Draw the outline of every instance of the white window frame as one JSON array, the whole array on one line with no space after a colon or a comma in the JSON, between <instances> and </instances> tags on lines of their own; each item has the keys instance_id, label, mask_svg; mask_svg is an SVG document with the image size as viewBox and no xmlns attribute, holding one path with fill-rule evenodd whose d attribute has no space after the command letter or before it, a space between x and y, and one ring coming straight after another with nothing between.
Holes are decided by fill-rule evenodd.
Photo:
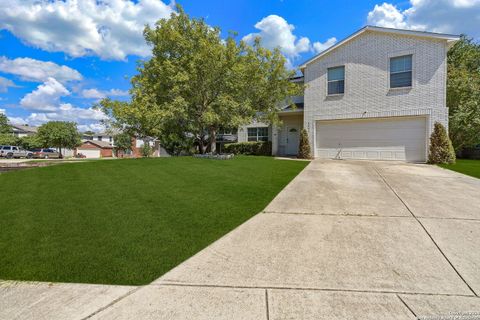
<instances>
[{"instance_id":1,"label":"white window frame","mask_svg":"<svg viewBox=\"0 0 480 320\"><path fill-rule=\"evenodd\" d=\"M327 67L326 78L326 96L329 97L342 96L345 94L346 90L346 80L347 76L346 67L345 65L333 65L335 66L331 66ZM328 78L328 70L331 69L339 68L342 67L344 68L344 80L343 78L344 84L344 89L343 93L331 94L329 94L328 90L328 86L329 82L339 81L341 80L335 80L329 81Z\"/></svg>"},{"instance_id":2,"label":"white window frame","mask_svg":"<svg viewBox=\"0 0 480 320\"><path fill-rule=\"evenodd\" d=\"M406 50L408 51L402 51L393 53L388 55L387 60L387 68L388 72L387 77L388 89L391 90L408 90L414 88L415 71L415 56L414 51ZM412 63L411 74L412 72L411 86L405 87L391 87L390 75L391 75L390 69L391 67L391 59L393 58L397 58L402 57L405 56L411 56L412 58Z\"/></svg>"},{"instance_id":3,"label":"white window frame","mask_svg":"<svg viewBox=\"0 0 480 320\"><path fill-rule=\"evenodd\" d=\"M268 127L248 127L247 130L247 141L250 142L262 142L269 141L269 136ZM250 129L255 129L256 131L256 137L255 135L256 140L250 140L250 137L255 137L249 135L249 130L252 130ZM267 131L267 135L266 136L262 135L259 135L259 129L264 129ZM265 137L268 139L266 140L260 140L259 137Z\"/></svg>"}]
</instances>

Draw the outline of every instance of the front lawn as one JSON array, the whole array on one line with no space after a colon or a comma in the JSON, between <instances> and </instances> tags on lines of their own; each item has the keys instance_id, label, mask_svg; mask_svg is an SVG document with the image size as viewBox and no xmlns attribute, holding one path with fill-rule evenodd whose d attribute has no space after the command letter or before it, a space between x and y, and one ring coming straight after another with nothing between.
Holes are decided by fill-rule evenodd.
<instances>
[{"instance_id":1,"label":"front lawn","mask_svg":"<svg viewBox=\"0 0 480 320\"><path fill-rule=\"evenodd\" d=\"M456 163L452 165L440 165L441 167L458 172L471 176L478 178L480 178L480 160L457 159Z\"/></svg>"},{"instance_id":2,"label":"front lawn","mask_svg":"<svg viewBox=\"0 0 480 320\"><path fill-rule=\"evenodd\" d=\"M279 160L267 157L240 157L226 161L185 158L140 159L71 163L0 174L0 279L32 280L43 281L137 285L149 283L262 210L284 186L306 166L307 162Z\"/></svg>"}]
</instances>

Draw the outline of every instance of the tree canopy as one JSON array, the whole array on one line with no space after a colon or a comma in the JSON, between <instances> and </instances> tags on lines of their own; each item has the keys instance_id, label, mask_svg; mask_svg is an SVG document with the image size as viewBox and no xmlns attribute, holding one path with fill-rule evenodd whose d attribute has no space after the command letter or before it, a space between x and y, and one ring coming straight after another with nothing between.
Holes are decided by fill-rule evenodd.
<instances>
[{"instance_id":1,"label":"tree canopy","mask_svg":"<svg viewBox=\"0 0 480 320\"><path fill-rule=\"evenodd\" d=\"M459 151L465 147L473 146L480 143L480 45L474 42L472 39L462 36L461 40L457 42L448 54L447 105L449 109L449 133L455 150Z\"/></svg>"},{"instance_id":2,"label":"tree canopy","mask_svg":"<svg viewBox=\"0 0 480 320\"><path fill-rule=\"evenodd\" d=\"M37 135L37 140L41 143L43 147L55 147L60 149L60 153L62 148L67 148L72 149L76 147L81 144L81 137L77 129L75 122L54 121L50 121L42 125L38 128Z\"/></svg>"},{"instance_id":3,"label":"tree canopy","mask_svg":"<svg viewBox=\"0 0 480 320\"><path fill-rule=\"evenodd\" d=\"M120 133L114 136L115 148L117 150L125 152L128 150L131 150L132 146L132 137L127 133Z\"/></svg>"},{"instance_id":4,"label":"tree canopy","mask_svg":"<svg viewBox=\"0 0 480 320\"><path fill-rule=\"evenodd\" d=\"M161 142L164 137L186 140L193 139L198 144L200 152L205 152L208 144L214 144L217 130L221 127L236 127L249 122L256 117L272 122L276 120L279 103L299 92L300 88L288 80L295 74L285 67L285 59L279 50L270 51L262 47L258 39L251 47L242 41L236 41L233 33L223 40L220 28L213 28L202 19L190 18L179 5L177 11L171 15L170 19L160 19L154 27L147 26L144 31L144 36L148 44L152 45L152 59L139 62L137 75L132 78L131 102L114 101L107 99L101 101L99 107L113 119L113 124L134 135L157 137Z\"/></svg>"},{"instance_id":5,"label":"tree canopy","mask_svg":"<svg viewBox=\"0 0 480 320\"><path fill-rule=\"evenodd\" d=\"M1 113L0 114L0 134L9 134L11 130L11 126L8 123L8 119L5 114Z\"/></svg>"}]
</instances>

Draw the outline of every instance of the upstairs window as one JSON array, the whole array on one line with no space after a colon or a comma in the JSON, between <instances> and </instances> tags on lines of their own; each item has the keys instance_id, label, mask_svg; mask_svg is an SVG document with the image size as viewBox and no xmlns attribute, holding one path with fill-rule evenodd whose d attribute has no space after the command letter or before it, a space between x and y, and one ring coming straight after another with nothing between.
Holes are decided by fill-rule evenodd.
<instances>
[{"instance_id":1,"label":"upstairs window","mask_svg":"<svg viewBox=\"0 0 480 320\"><path fill-rule=\"evenodd\" d=\"M340 66L342 67L338 67L330 68L328 70L328 91L327 89L328 95L331 95L344 94L345 71L345 66Z\"/></svg>"},{"instance_id":2,"label":"upstairs window","mask_svg":"<svg viewBox=\"0 0 480 320\"><path fill-rule=\"evenodd\" d=\"M412 55L407 55L405 56L395 57L390 59L390 88L395 88L412 87Z\"/></svg>"},{"instance_id":3,"label":"upstairs window","mask_svg":"<svg viewBox=\"0 0 480 320\"><path fill-rule=\"evenodd\" d=\"M256 128L248 128L248 141L268 141L268 128L266 127L260 127Z\"/></svg>"}]
</instances>

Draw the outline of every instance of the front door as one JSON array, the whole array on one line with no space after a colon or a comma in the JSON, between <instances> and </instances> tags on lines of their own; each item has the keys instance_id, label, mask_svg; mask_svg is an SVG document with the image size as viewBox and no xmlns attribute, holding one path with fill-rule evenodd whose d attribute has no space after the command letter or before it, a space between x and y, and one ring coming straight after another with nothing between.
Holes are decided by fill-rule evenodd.
<instances>
[{"instance_id":1,"label":"front door","mask_svg":"<svg viewBox=\"0 0 480 320\"><path fill-rule=\"evenodd\" d=\"M287 129L287 146L286 151L287 155L296 155L298 154L299 144L299 128L295 126L288 126Z\"/></svg>"}]
</instances>

